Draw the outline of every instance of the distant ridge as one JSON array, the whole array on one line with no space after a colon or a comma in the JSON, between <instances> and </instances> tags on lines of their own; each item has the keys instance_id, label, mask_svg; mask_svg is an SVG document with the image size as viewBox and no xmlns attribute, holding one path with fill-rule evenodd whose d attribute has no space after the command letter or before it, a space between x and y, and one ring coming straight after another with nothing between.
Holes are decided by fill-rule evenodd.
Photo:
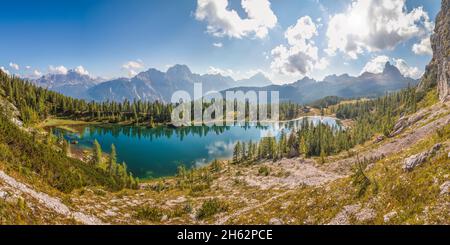
<instances>
[{"instance_id":1,"label":"distant ridge","mask_svg":"<svg viewBox=\"0 0 450 245\"><path fill-rule=\"evenodd\" d=\"M239 87L226 90L224 91L237 90L247 91L251 90L260 91L279 91L280 95L280 100L285 101L290 101L300 103L309 103L328 96L335 96L344 98L365 97L374 97L383 95L387 92L399 90L406 87L416 85L418 80L403 76L398 68L387 62L382 73L377 74L366 72L356 77L351 76L347 74L339 75L332 75L325 77L323 81L319 81L306 77L293 83L284 85L273 85L262 87Z\"/></svg>"}]
</instances>

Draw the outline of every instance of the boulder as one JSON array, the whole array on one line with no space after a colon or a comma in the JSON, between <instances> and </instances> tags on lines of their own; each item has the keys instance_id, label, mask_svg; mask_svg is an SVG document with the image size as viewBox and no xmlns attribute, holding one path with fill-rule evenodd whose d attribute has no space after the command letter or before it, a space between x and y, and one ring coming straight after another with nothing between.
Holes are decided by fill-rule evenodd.
<instances>
[{"instance_id":1,"label":"boulder","mask_svg":"<svg viewBox=\"0 0 450 245\"><path fill-rule=\"evenodd\" d=\"M381 136L377 136L374 142L374 143L378 143L384 140L386 138L384 136L380 135Z\"/></svg>"},{"instance_id":2,"label":"boulder","mask_svg":"<svg viewBox=\"0 0 450 245\"><path fill-rule=\"evenodd\" d=\"M384 222L387 223L391 221L392 219L393 218L397 216L397 212L395 211L391 211L393 212L390 212L384 215L383 218Z\"/></svg>"},{"instance_id":3,"label":"boulder","mask_svg":"<svg viewBox=\"0 0 450 245\"><path fill-rule=\"evenodd\" d=\"M450 194L450 181L447 181L443 183L440 187L440 195L446 195Z\"/></svg>"},{"instance_id":4,"label":"boulder","mask_svg":"<svg viewBox=\"0 0 450 245\"><path fill-rule=\"evenodd\" d=\"M276 218L271 218L269 221L269 225L282 225L282 224L281 220L280 220Z\"/></svg>"}]
</instances>

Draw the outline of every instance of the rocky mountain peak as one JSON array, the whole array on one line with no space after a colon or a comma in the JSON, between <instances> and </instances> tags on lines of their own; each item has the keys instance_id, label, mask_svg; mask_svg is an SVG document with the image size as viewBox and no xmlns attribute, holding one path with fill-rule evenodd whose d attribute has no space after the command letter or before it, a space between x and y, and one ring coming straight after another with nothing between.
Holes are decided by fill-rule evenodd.
<instances>
[{"instance_id":1,"label":"rocky mountain peak","mask_svg":"<svg viewBox=\"0 0 450 245\"><path fill-rule=\"evenodd\" d=\"M395 77L398 77L402 76L402 75L398 68L393 65L390 64L390 62L387 62L385 65L383 72L383 74L388 75Z\"/></svg>"},{"instance_id":2,"label":"rocky mountain peak","mask_svg":"<svg viewBox=\"0 0 450 245\"><path fill-rule=\"evenodd\" d=\"M188 66L184 65L180 65L178 64L171 67L169 68L166 73L168 77L180 79L178 78L187 78L191 76L192 74L192 73Z\"/></svg>"}]
</instances>

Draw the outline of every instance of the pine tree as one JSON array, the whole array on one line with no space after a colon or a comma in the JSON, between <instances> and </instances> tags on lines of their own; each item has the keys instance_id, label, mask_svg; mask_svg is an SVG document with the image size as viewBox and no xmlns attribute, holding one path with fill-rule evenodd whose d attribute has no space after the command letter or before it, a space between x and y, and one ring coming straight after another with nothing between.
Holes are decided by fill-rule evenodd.
<instances>
[{"instance_id":1,"label":"pine tree","mask_svg":"<svg viewBox=\"0 0 450 245\"><path fill-rule=\"evenodd\" d=\"M102 162L102 150L100 145L97 140L94 140L93 155L93 161L94 165L99 166L101 166Z\"/></svg>"},{"instance_id":2,"label":"pine tree","mask_svg":"<svg viewBox=\"0 0 450 245\"><path fill-rule=\"evenodd\" d=\"M307 144L306 146L305 138L302 136L300 139L299 147L299 151L298 149L300 155L304 157L306 157L308 153Z\"/></svg>"},{"instance_id":3,"label":"pine tree","mask_svg":"<svg viewBox=\"0 0 450 245\"><path fill-rule=\"evenodd\" d=\"M117 157L116 148L114 144L112 144L111 147L110 160L109 158L108 169L109 173L112 174L116 171Z\"/></svg>"},{"instance_id":4,"label":"pine tree","mask_svg":"<svg viewBox=\"0 0 450 245\"><path fill-rule=\"evenodd\" d=\"M246 143L244 142L242 142L241 147L241 152L240 150L241 156L241 161L245 161L247 157L247 150Z\"/></svg>"},{"instance_id":5,"label":"pine tree","mask_svg":"<svg viewBox=\"0 0 450 245\"><path fill-rule=\"evenodd\" d=\"M62 146L63 154L67 156L70 156L71 154L70 144L67 140L63 139L62 142Z\"/></svg>"},{"instance_id":6,"label":"pine tree","mask_svg":"<svg viewBox=\"0 0 450 245\"><path fill-rule=\"evenodd\" d=\"M325 157L326 157L324 149L321 149L320 154L320 160L322 164L325 163Z\"/></svg>"},{"instance_id":7,"label":"pine tree","mask_svg":"<svg viewBox=\"0 0 450 245\"><path fill-rule=\"evenodd\" d=\"M241 148L241 143L239 141L235 144L233 154L233 163L238 163L240 161L240 157L241 153L240 154Z\"/></svg>"}]
</instances>

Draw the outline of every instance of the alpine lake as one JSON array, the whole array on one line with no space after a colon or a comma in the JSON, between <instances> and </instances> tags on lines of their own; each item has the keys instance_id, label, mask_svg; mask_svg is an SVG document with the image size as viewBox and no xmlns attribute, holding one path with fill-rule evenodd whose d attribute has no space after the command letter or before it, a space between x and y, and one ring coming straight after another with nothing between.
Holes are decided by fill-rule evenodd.
<instances>
[{"instance_id":1,"label":"alpine lake","mask_svg":"<svg viewBox=\"0 0 450 245\"><path fill-rule=\"evenodd\" d=\"M272 123L267 123L263 126L255 123L236 124L232 126L194 126L175 128L162 126L154 128L138 126L104 125L79 125L74 127L75 131L71 131L56 127L50 128L55 135L61 135L71 143L72 149L83 150L91 149L95 139L99 142L104 152L109 153L113 143L116 147L118 163L125 162L133 175L142 179L155 178L175 175L180 164L188 168L202 167L215 159L222 160L231 159L235 143L239 141L244 142L257 142L263 137L271 136L278 137L282 131L287 133L299 127L306 121L316 124L321 122L337 128L342 128L341 122L337 119L329 117L312 116L295 120Z\"/></svg>"}]
</instances>

